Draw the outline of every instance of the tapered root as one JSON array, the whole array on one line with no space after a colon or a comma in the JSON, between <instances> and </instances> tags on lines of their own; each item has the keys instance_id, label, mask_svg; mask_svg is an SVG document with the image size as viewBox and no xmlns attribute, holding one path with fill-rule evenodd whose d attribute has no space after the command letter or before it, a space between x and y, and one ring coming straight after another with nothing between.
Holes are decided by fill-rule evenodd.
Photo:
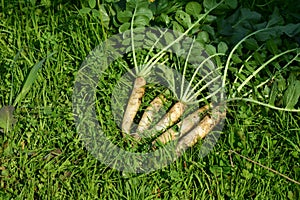
<instances>
[{"instance_id":1,"label":"tapered root","mask_svg":"<svg viewBox=\"0 0 300 200\"><path fill-rule=\"evenodd\" d=\"M176 124L177 127L179 131L177 131L172 128L170 128L157 138L153 143L154 145L156 142L160 142L164 144L168 143L170 141L180 137L188 132L199 123L204 112L205 112L209 109L211 105L205 105L186 117L181 121Z\"/></svg>"},{"instance_id":2,"label":"tapered root","mask_svg":"<svg viewBox=\"0 0 300 200\"><path fill-rule=\"evenodd\" d=\"M142 77L137 77L135 80L131 94L123 117L122 126L122 131L126 133L126 134L130 134L130 129L132 125L134 119L141 104L141 100L144 95L145 91L146 80Z\"/></svg>"},{"instance_id":3,"label":"tapered root","mask_svg":"<svg viewBox=\"0 0 300 200\"><path fill-rule=\"evenodd\" d=\"M159 95L154 99L146 109L141 119L137 128L137 133L140 133L146 130L150 127L152 122L154 118L156 113L160 110L163 105L163 104L166 100L166 99L163 95Z\"/></svg>"},{"instance_id":4,"label":"tapered root","mask_svg":"<svg viewBox=\"0 0 300 200\"><path fill-rule=\"evenodd\" d=\"M164 115L164 117L152 128L157 132L159 132L166 129L174 124L182 115L187 105L182 102L178 102L176 103L175 103L169 111L169 112Z\"/></svg>"},{"instance_id":5,"label":"tapered root","mask_svg":"<svg viewBox=\"0 0 300 200\"><path fill-rule=\"evenodd\" d=\"M177 154L179 154L184 150L189 147L191 147L196 144L199 140L204 138L220 121L220 120L224 118L226 114L225 111L221 112L218 109L220 108L215 108L217 111L212 114L211 116L207 115L198 123L198 125L185 135L182 136L178 141L176 150Z\"/></svg>"}]
</instances>

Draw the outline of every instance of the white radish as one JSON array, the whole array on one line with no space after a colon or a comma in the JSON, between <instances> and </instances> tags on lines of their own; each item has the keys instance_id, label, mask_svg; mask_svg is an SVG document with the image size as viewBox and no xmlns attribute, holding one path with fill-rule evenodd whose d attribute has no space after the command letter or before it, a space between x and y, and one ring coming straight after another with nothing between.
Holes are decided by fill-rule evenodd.
<instances>
[{"instance_id":1,"label":"white radish","mask_svg":"<svg viewBox=\"0 0 300 200\"><path fill-rule=\"evenodd\" d=\"M145 91L146 80L142 77L137 77L135 80L134 84L130 97L128 101L127 108L126 108L122 123L122 129L125 133L130 134L130 129L137 112L141 104L141 100L144 95Z\"/></svg>"},{"instance_id":2,"label":"white radish","mask_svg":"<svg viewBox=\"0 0 300 200\"><path fill-rule=\"evenodd\" d=\"M153 130L154 130L157 132L159 132L166 129L174 124L182 115L183 114L186 107L186 104L180 101L176 103L171 107L171 108L163 117L152 129Z\"/></svg>"},{"instance_id":3,"label":"white radish","mask_svg":"<svg viewBox=\"0 0 300 200\"><path fill-rule=\"evenodd\" d=\"M186 117L181 121L176 124L177 127L179 131L177 131L172 128L171 128L166 131L156 139L153 143L154 144L159 141L160 142L164 144L181 136L185 134L189 131L199 123L201 119L201 115L205 112L210 108L210 105L205 105Z\"/></svg>"},{"instance_id":4,"label":"white radish","mask_svg":"<svg viewBox=\"0 0 300 200\"><path fill-rule=\"evenodd\" d=\"M216 107L215 110L218 110L213 113L213 115L207 115L199 122L195 128L194 128L189 132L181 137L178 142L176 150L177 154L179 154L184 150L189 147L193 146L195 144L201 139L202 139L219 123L221 119L225 118L226 113L225 111L221 112L219 107Z\"/></svg>"},{"instance_id":5,"label":"white radish","mask_svg":"<svg viewBox=\"0 0 300 200\"><path fill-rule=\"evenodd\" d=\"M152 123L156 113L160 110L163 105L163 104L166 100L166 98L161 94L162 95L158 95L150 104L146 109L142 116L142 117L137 128L137 132L140 133L141 133L146 130L151 126L151 122Z\"/></svg>"}]
</instances>

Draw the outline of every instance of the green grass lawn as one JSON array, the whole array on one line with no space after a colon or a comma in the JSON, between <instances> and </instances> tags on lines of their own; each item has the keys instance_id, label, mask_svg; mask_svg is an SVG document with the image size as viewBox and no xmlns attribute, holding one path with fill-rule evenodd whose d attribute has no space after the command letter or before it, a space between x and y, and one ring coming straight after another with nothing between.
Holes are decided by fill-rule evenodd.
<instances>
[{"instance_id":1,"label":"green grass lawn","mask_svg":"<svg viewBox=\"0 0 300 200\"><path fill-rule=\"evenodd\" d=\"M75 5L57 2L49 5L41 4L32 7L29 1L13 1L0 8L0 107L10 104L11 92L13 90L12 98L16 97L33 65L54 51L53 57L47 59L38 74L37 78L28 94L17 106L14 114L18 121L12 130L6 133L0 132L0 199L160 199L300 199L300 193L300 114L274 110L255 104L244 102L229 102L224 129L218 142L212 151L204 158L199 158L200 143L188 149L183 156L167 167L145 174L126 174L106 166L96 159L86 150L75 129L72 107L72 93L76 74L88 53L104 39L113 34L102 26L100 21L88 15L80 15L77 10L81 8L81 4ZM256 162L252 162L231 151L236 152ZM269 170L257 164L258 163L276 171ZM283 174L296 182L287 179L279 174ZM14 58L20 52L18 59Z\"/></svg>"}]
</instances>

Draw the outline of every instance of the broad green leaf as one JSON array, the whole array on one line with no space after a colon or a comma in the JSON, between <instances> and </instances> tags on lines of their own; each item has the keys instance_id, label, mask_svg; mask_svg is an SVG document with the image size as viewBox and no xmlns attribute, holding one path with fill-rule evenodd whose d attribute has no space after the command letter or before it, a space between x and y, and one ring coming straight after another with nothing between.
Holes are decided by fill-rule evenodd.
<instances>
[{"instance_id":1,"label":"broad green leaf","mask_svg":"<svg viewBox=\"0 0 300 200\"><path fill-rule=\"evenodd\" d=\"M194 17L198 17L202 10L202 8L201 4L200 4L197 2L191 2L187 3L187 4L185 8L186 13L193 16Z\"/></svg>"},{"instance_id":2,"label":"broad green leaf","mask_svg":"<svg viewBox=\"0 0 300 200\"><path fill-rule=\"evenodd\" d=\"M289 70L295 72L299 75L300 75L300 66L289 66ZM300 62L300 60L296 61L299 62Z\"/></svg>"},{"instance_id":3,"label":"broad green leaf","mask_svg":"<svg viewBox=\"0 0 300 200\"><path fill-rule=\"evenodd\" d=\"M267 31L264 31L259 33L255 36L258 41L266 41L270 39L276 38L276 37L278 34L277 32L276 34L275 26L274 29L271 29ZM283 32L279 33L280 36L282 33Z\"/></svg>"},{"instance_id":4,"label":"broad green leaf","mask_svg":"<svg viewBox=\"0 0 300 200\"><path fill-rule=\"evenodd\" d=\"M137 7L133 17L134 17L134 21L133 25L136 27L139 27L149 25L149 22L153 16L152 11L150 9L141 7Z\"/></svg>"},{"instance_id":5,"label":"broad green leaf","mask_svg":"<svg viewBox=\"0 0 300 200\"><path fill-rule=\"evenodd\" d=\"M231 8L229 9L236 9L238 5L238 4L237 0L225 0L225 4L229 7Z\"/></svg>"},{"instance_id":6,"label":"broad green leaf","mask_svg":"<svg viewBox=\"0 0 300 200\"><path fill-rule=\"evenodd\" d=\"M157 35L149 31L147 33L146 31L146 36L151 40L154 42L158 40L158 39Z\"/></svg>"},{"instance_id":7,"label":"broad green leaf","mask_svg":"<svg viewBox=\"0 0 300 200\"><path fill-rule=\"evenodd\" d=\"M287 24L286 26L279 26L278 30L279 29L282 30L287 36L292 37L293 37L299 34L300 32L300 23L296 24L289 23L291 24Z\"/></svg>"},{"instance_id":8,"label":"broad green leaf","mask_svg":"<svg viewBox=\"0 0 300 200\"><path fill-rule=\"evenodd\" d=\"M137 34L137 33L144 34L145 34L145 27L138 27L134 29L134 33Z\"/></svg>"},{"instance_id":9,"label":"broad green leaf","mask_svg":"<svg viewBox=\"0 0 300 200\"><path fill-rule=\"evenodd\" d=\"M255 24L260 21L262 17L260 13L253 11L252 11L248 8L241 8L240 12L241 16L242 17L237 20L239 21L236 21L236 24L242 23L244 25L249 25L254 23Z\"/></svg>"},{"instance_id":10,"label":"broad green leaf","mask_svg":"<svg viewBox=\"0 0 300 200\"><path fill-rule=\"evenodd\" d=\"M284 94L284 103L287 109L293 109L294 107L298 102L300 95L300 81L298 80L293 83L294 84L289 85L287 89Z\"/></svg>"},{"instance_id":11,"label":"broad green leaf","mask_svg":"<svg viewBox=\"0 0 300 200\"><path fill-rule=\"evenodd\" d=\"M125 51L127 53L132 52L132 47L130 46L128 46Z\"/></svg>"},{"instance_id":12,"label":"broad green leaf","mask_svg":"<svg viewBox=\"0 0 300 200\"><path fill-rule=\"evenodd\" d=\"M249 10L251 9L245 8L238 8L232 15L225 19L222 19L218 20L218 24L219 24L218 28L218 32L223 35L229 36L230 37L229 42L235 44L239 42L239 41L251 32L255 31L254 27L258 25L260 22L262 17L260 16L262 15L257 12Z\"/></svg>"},{"instance_id":13,"label":"broad green leaf","mask_svg":"<svg viewBox=\"0 0 300 200\"><path fill-rule=\"evenodd\" d=\"M166 32L164 36L164 38L166 42L166 44L168 44L172 43L175 39L172 33L168 32Z\"/></svg>"},{"instance_id":14,"label":"broad green leaf","mask_svg":"<svg viewBox=\"0 0 300 200\"><path fill-rule=\"evenodd\" d=\"M296 24L293 24L291 23L286 25L280 26L275 26L268 30L269 31L264 31L257 34L256 37L259 41L264 41L278 37L282 35L283 33L290 37L293 37L299 34L300 32L300 23Z\"/></svg>"},{"instance_id":15,"label":"broad green leaf","mask_svg":"<svg viewBox=\"0 0 300 200\"><path fill-rule=\"evenodd\" d=\"M36 80L38 71L42 66L46 59L47 59L53 55L55 53L51 53L47 58L43 59L34 65L30 72L29 73L25 82L21 90L21 91L16 98L14 102L13 106L16 106L19 101L26 96L26 95L30 89L35 80Z\"/></svg>"},{"instance_id":16,"label":"broad green leaf","mask_svg":"<svg viewBox=\"0 0 300 200\"><path fill-rule=\"evenodd\" d=\"M148 5L148 1L144 0L127 0L126 7L130 9L140 8L143 7L147 7Z\"/></svg>"},{"instance_id":17,"label":"broad green leaf","mask_svg":"<svg viewBox=\"0 0 300 200\"><path fill-rule=\"evenodd\" d=\"M155 43L153 41L146 38L144 41L146 46L149 47L150 47Z\"/></svg>"},{"instance_id":18,"label":"broad green leaf","mask_svg":"<svg viewBox=\"0 0 300 200\"><path fill-rule=\"evenodd\" d=\"M117 19L122 23L128 22L130 21L132 16L132 12L127 10L123 11L119 11L117 14Z\"/></svg>"},{"instance_id":19,"label":"broad green leaf","mask_svg":"<svg viewBox=\"0 0 300 200\"><path fill-rule=\"evenodd\" d=\"M282 25L284 24L284 20L280 14L279 10L276 6L272 14L269 18L269 20L267 24L267 27L270 27L276 25Z\"/></svg>"},{"instance_id":20,"label":"broad green leaf","mask_svg":"<svg viewBox=\"0 0 300 200\"><path fill-rule=\"evenodd\" d=\"M89 2L89 7L93 9L94 7L95 9L96 4L96 0L89 0L88 4Z\"/></svg>"},{"instance_id":21,"label":"broad green leaf","mask_svg":"<svg viewBox=\"0 0 300 200\"><path fill-rule=\"evenodd\" d=\"M124 23L119 27L119 32L121 33L127 30L129 30L130 26L130 23L128 22Z\"/></svg>"},{"instance_id":22,"label":"broad green leaf","mask_svg":"<svg viewBox=\"0 0 300 200\"><path fill-rule=\"evenodd\" d=\"M79 10L79 14L86 14L90 12L91 10L92 9L85 7L87 8L83 8Z\"/></svg>"},{"instance_id":23,"label":"broad green leaf","mask_svg":"<svg viewBox=\"0 0 300 200\"><path fill-rule=\"evenodd\" d=\"M143 15L138 15L140 16L136 16L134 20L134 25L138 27L139 26L144 26L149 25L149 22L150 20L147 16Z\"/></svg>"},{"instance_id":24,"label":"broad green leaf","mask_svg":"<svg viewBox=\"0 0 300 200\"><path fill-rule=\"evenodd\" d=\"M136 49L141 49L142 45L143 47L144 41L135 41L135 45Z\"/></svg>"},{"instance_id":25,"label":"broad green leaf","mask_svg":"<svg viewBox=\"0 0 300 200\"><path fill-rule=\"evenodd\" d=\"M216 48L212 45L209 44L205 46L205 49L209 55L213 55L216 54Z\"/></svg>"},{"instance_id":26,"label":"broad green leaf","mask_svg":"<svg viewBox=\"0 0 300 200\"><path fill-rule=\"evenodd\" d=\"M184 28L178 23L176 21L172 21L172 26L173 30L178 32L183 33L184 32Z\"/></svg>"},{"instance_id":27,"label":"broad green leaf","mask_svg":"<svg viewBox=\"0 0 300 200\"><path fill-rule=\"evenodd\" d=\"M209 35L206 31L202 31L198 33L196 40L201 43L209 43L210 42Z\"/></svg>"},{"instance_id":28,"label":"broad green leaf","mask_svg":"<svg viewBox=\"0 0 300 200\"><path fill-rule=\"evenodd\" d=\"M205 19L205 22L210 24L216 20L218 18L215 16L211 15L207 15Z\"/></svg>"},{"instance_id":29,"label":"broad green leaf","mask_svg":"<svg viewBox=\"0 0 300 200\"><path fill-rule=\"evenodd\" d=\"M212 13L216 15L225 15L230 12L232 10L237 8L238 4L237 0L226 0L221 4L215 9L214 9ZM208 8L212 8L216 3L216 0L205 0L204 3L205 12L206 11L210 9Z\"/></svg>"},{"instance_id":30,"label":"broad green leaf","mask_svg":"<svg viewBox=\"0 0 300 200\"><path fill-rule=\"evenodd\" d=\"M100 18L101 15L99 11L95 9L92 9L92 13L93 17L98 18Z\"/></svg>"},{"instance_id":31,"label":"broad green leaf","mask_svg":"<svg viewBox=\"0 0 300 200\"><path fill-rule=\"evenodd\" d=\"M13 114L15 108L12 106L5 106L0 109L0 128L3 128L4 130L4 132L6 132L10 131L12 127L17 121L14 117Z\"/></svg>"},{"instance_id":32,"label":"broad green leaf","mask_svg":"<svg viewBox=\"0 0 300 200\"><path fill-rule=\"evenodd\" d=\"M192 25L190 16L188 14L181 10L178 10L175 15L175 17L176 21L186 28L188 28Z\"/></svg>"},{"instance_id":33,"label":"broad green leaf","mask_svg":"<svg viewBox=\"0 0 300 200\"><path fill-rule=\"evenodd\" d=\"M295 196L294 194L292 191L288 191L287 195L288 199L292 200L297 198L295 193Z\"/></svg>"},{"instance_id":34,"label":"broad green leaf","mask_svg":"<svg viewBox=\"0 0 300 200\"><path fill-rule=\"evenodd\" d=\"M147 17L149 21L152 19L153 15L152 11L150 9L142 7L143 8L138 8L138 10L137 10L135 15L138 16L143 16Z\"/></svg>"},{"instance_id":35,"label":"broad green leaf","mask_svg":"<svg viewBox=\"0 0 300 200\"><path fill-rule=\"evenodd\" d=\"M131 38L127 38L123 40L122 41L122 45L125 46L130 46L131 42Z\"/></svg>"},{"instance_id":36,"label":"broad green leaf","mask_svg":"<svg viewBox=\"0 0 300 200\"><path fill-rule=\"evenodd\" d=\"M201 25L199 24L198 24L194 26L190 32L190 35L194 35L203 30Z\"/></svg>"},{"instance_id":37,"label":"broad green leaf","mask_svg":"<svg viewBox=\"0 0 300 200\"><path fill-rule=\"evenodd\" d=\"M210 10L211 9L217 4L216 1L217 0L204 0L203 3L205 10L206 11Z\"/></svg>"},{"instance_id":38,"label":"broad green leaf","mask_svg":"<svg viewBox=\"0 0 300 200\"><path fill-rule=\"evenodd\" d=\"M140 41L144 40L145 36L144 34L135 34L134 37L134 41Z\"/></svg>"},{"instance_id":39,"label":"broad green leaf","mask_svg":"<svg viewBox=\"0 0 300 200\"><path fill-rule=\"evenodd\" d=\"M224 53L225 54L227 52L228 48L227 44L224 42L220 42L218 45L218 53Z\"/></svg>"},{"instance_id":40,"label":"broad green leaf","mask_svg":"<svg viewBox=\"0 0 300 200\"><path fill-rule=\"evenodd\" d=\"M207 34L208 32L210 36L215 37L215 35L216 35L213 27L209 25L208 25L204 24L206 25L201 25L201 28L202 30L207 32Z\"/></svg>"},{"instance_id":41,"label":"broad green leaf","mask_svg":"<svg viewBox=\"0 0 300 200\"><path fill-rule=\"evenodd\" d=\"M260 47L259 46L257 42L254 38L250 38L246 39L244 43L245 47L249 50L256 50Z\"/></svg>"},{"instance_id":42,"label":"broad green leaf","mask_svg":"<svg viewBox=\"0 0 300 200\"><path fill-rule=\"evenodd\" d=\"M161 21L165 23L165 24L169 24L170 23L170 19L168 15L164 13L162 13L159 18L160 20Z\"/></svg>"}]
</instances>

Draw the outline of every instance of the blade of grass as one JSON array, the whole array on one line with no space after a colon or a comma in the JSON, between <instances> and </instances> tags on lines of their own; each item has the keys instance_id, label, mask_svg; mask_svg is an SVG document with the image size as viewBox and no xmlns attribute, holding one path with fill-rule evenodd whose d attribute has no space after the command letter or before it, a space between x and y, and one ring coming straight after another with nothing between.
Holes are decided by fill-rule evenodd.
<instances>
[{"instance_id":1,"label":"blade of grass","mask_svg":"<svg viewBox=\"0 0 300 200\"><path fill-rule=\"evenodd\" d=\"M40 61L34 65L30 72L29 73L25 82L21 90L21 91L16 98L13 104L14 107L19 103L22 98L24 98L30 89L35 80L36 80L38 71L42 66L46 59L47 59L52 56L56 52L53 52L45 58Z\"/></svg>"}]
</instances>

